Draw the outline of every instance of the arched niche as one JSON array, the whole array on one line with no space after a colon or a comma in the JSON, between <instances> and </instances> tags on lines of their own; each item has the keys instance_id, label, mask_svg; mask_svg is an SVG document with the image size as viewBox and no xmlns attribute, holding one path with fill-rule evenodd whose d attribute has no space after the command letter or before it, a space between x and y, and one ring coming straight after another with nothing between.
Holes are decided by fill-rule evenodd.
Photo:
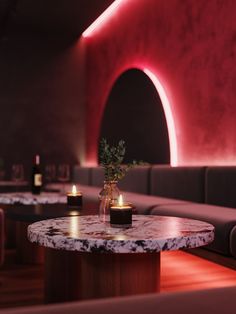
<instances>
[{"instance_id":1,"label":"arched niche","mask_svg":"<svg viewBox=\"0 0 236 314\"><path fill-rule=\"evenodd\" d=\"M170 164L170 151L167 124L160 97L157 90L148 76L143 71L136 69L130 69L125 72L117 79L112 88L106 103L100 129L100 138L106 138L110 144L116 144L120 139L124 139L126 143L126 157L125 162L129 162L134 159L144 161L153 164Z\"/></svg>"}]
</instances>

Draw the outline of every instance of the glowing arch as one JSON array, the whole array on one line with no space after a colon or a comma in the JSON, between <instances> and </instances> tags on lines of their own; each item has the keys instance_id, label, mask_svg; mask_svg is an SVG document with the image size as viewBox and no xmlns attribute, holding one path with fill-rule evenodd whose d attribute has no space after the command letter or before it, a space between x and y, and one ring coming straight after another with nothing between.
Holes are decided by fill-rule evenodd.
<instances>
[{"instance_id":1,"label":"glowing arch","mask_svg":"<svg viewBox=\"0 0 236 314\"><path fill-rule=\"evenodd\" d=\"M144 72L151 80L156 88L162 102L163 107L167 125L169 141L170 151L170 160L171 166L178 166L178 156L177 143L176 130L172 112L170 104L165 91L162 85L156 76L153 72L146 68L141 68ZM116 12L120 5L128 1L129 0L115 0L88 28L83 32L82 37L86 38L92 36L95 30L97 30L113 16Z\"/></svg>"},{"instance_id":2,"label":"glowing arch","mask_svg":"<svg viewBox=\"0 0 236 314\"><path fill-rule=\"evenodd\" d=\"M163 87L158 79L154 74L154 73L149 70L145 68L143 70L146 75L150 78L157 90L161 99L166 119L167 123L168 132L170 148L170 160L171 166L177 166L178 164L178 157L177 144L176 131L172 112L170 104L166 95L166 93Z\"/></svg>"},{"instance_id":3,"label":"glowing arch","mask_svg":"<svg viewBox=\"0 0 236 314\"><path fill-rule=\"evenodd\" d=\"M92 36L93 32L103 25L105 23L106 23L109 18L113 15L114 15L117 9L121 3L126 2L123 0L115 0L97 19L82 33L82 37L86 38Z\"/></svg>"}]
</instances>

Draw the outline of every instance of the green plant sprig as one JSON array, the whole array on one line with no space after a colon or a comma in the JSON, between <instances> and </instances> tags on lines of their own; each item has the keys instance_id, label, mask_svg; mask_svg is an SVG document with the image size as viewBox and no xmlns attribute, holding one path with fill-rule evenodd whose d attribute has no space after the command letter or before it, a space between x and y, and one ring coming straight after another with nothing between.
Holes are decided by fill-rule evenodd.
<instances>
[{"instance_id":1,"label":"green plant sprig","mask_svg":"<svg viewBox=\"0 0 236 314\"><path fill-rule=\"evenodd\" d=\"M125 142L122 140L119 141L117 146L110 146L107 142L107 140L103 138L100 142L100 148L99 146L100 154L100 164L104 169L105 182L106 181L118 181L125 177L126 173L133 167L138 164L135 160L125 165L122 165L124 158L126 150L125 146Z\"/></svg>"}]
</instances>

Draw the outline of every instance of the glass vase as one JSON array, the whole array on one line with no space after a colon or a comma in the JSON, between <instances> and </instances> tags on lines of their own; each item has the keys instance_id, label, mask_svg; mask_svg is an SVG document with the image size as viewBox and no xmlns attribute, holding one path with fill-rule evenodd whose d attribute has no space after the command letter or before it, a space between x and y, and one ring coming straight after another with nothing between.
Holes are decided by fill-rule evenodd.
<instances>
[{"instance_id":1,"label":"glass vase","mask_svg":"<svg viewBox=\"0 0 236 314\"><path fill-rule=\"evenodd\" d=\"M120 192L117 186L117 181L104 181L104 185L103 188L99 194L100 203L99 206L99 220L104 223L108 223L110 220L109 216L110 212L110 206L116 204L118 201L118 197L119 199Z\"/></svg>"}]
</instances>

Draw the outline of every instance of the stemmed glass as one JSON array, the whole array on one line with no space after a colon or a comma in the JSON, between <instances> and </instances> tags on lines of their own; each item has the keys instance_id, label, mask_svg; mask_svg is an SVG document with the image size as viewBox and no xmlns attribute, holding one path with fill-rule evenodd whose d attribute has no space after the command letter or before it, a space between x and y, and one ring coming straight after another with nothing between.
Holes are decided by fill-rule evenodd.
<instances>
[{"instance_id":1,"label":"stemmed glass","mask_svg":"<svg viewBox=\"0 0 236 314\"><path fill-rule=\"evenodd\" d=\"M17 182L23 181L24 179L24 168L22 164L13 164L12 166L11 173L11 177L12 181Z\"/></svg>"},{"instance_id":2,"label":"stemmed glass","mask_svg":"<svg viewBox=\"0 0 236 314\"><path fill-rule=\"evenodd\" d=\"M67 164L61 164L58 166L58 170L57 177L58 181L62 183L62 191L61 191L64 195L65 191L65 183L69 181L70 179L70 166Z\"/></svg>"},{"instance_id":3,"label":"stemmed glass","mask_svg":"<svg viewBox=\"0 0 236 314\"><path fill-rule=\"evenodd\" d=\"M21 164L13 164L11 170L11 179L14 183L15 181L15 192L16 192L20 191L18 190L19 186L19 182L22 182L24 179L24 166Z\"/></svg>"},{"instance_id":4,"label":"stemmed glass","mask_svg":"<svg viewBox=\"0 0 236 314\"><path fill-rule=\"evenodd\" d=\"M49 182L47 183L55 181L56 177L56 168L55 164L47 164L45 167L45 178L46 182Z\"/></svg>"}]
</instances>

